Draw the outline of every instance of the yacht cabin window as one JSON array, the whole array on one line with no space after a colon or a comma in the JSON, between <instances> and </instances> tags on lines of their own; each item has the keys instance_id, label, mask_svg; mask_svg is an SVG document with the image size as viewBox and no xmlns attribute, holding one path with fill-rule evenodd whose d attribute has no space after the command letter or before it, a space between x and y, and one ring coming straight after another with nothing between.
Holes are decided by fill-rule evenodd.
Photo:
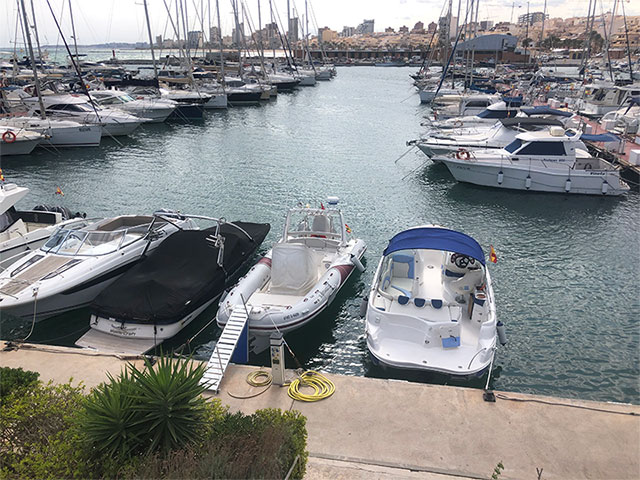
<instances>
[{"instance_id":1,"label":"yacht cabin window","mask_svg":"<svg viewBox=\"0 0 640 480\"><path fill-rule=\"evenodd\" d=\"M561 156L565 155L564 143L560 142L550 142L541 141L537 142L533 142L526 144L523 148L518 151L518 154L527 155L540 155L557 156Z\"/></svg>"}]
</instances>

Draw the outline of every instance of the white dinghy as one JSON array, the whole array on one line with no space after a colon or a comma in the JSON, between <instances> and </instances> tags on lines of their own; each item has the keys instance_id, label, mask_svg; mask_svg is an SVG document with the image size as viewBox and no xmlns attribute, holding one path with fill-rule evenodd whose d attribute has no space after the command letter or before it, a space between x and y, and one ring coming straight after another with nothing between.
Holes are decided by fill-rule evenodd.
<instances>
[{"instance_id":1,"label":"white dinghy","mask_svg":"<svg viewBox=\"0 0 640 480\"><path fill-rule=\"evenodd\" d=\"M373 280L366 308L366 342L374 363L401 369L432 371L459 376L480 375L491 363L495 352L497 335L500 328L501 342L506 341L502 324L497 322L495 301L490 277L482 248L474 239L460 232L430 225L411 228L399 233L392 238L384 251Z\"/></svg>"},{"instance_id":2,"label":"white dinghy","mask_svg":"<svg viewBox=\"0 0 640 480\"><path fill-rule=\"evenodd\" d=\"M217 322L221 329L225 326L234 308L247 309L249 320L249 338L251 351L258 353L268 347L270 334L276 331L286 333L301 327L319 314L329 305L356 267L360 270L365 269L360 261L366 249L364 240L348 238L349 227L345 223L341 210L336 207L339 200L335 197L329 197L329 208L317 208L301 207L290 209L286 217L283 236L264 257L260 259L221 301L217 315Z\"/></svg>"}]
</instances>

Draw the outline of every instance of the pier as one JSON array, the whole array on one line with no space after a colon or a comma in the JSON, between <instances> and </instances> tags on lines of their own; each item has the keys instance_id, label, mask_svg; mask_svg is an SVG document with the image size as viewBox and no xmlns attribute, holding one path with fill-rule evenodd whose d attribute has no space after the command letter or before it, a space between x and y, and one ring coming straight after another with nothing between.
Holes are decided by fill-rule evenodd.
<instances>
[{"instance_id":1,"label":"pier","mask_svg":"<svg viewBox=\"0 0 640 480\"><path fill-rule=\"evenodd\" d=\"M305 478L385 479L400 478L489 478L500 461L505 467L499 479L540 478L545 480L577 478L604 478L631 479L640 477L640 407L635 405L598 402L496 391L496 403L484 402L482 390L340 375L326 375L337 386L334 396L320 402L308 403L294 401L287 394L287 389L273 385L263 393L251 398L236 398L257 394L266 387L252 387L246 383L246 376L259 367L230 364L217 394L205 393L210 397L218 398L233 411L248 413L264 408L277 408L300 411L307 419L309 461ZM116 376L128 361L142 367L142 357L89 352L73 348L26 344L17 349L7 349L7 343L0 343L0 365L38 371L42 381L83 383L88 389L107 379L107 371ZM294 371L286 371L294 379Z\"/></svg>"}]
</instances>

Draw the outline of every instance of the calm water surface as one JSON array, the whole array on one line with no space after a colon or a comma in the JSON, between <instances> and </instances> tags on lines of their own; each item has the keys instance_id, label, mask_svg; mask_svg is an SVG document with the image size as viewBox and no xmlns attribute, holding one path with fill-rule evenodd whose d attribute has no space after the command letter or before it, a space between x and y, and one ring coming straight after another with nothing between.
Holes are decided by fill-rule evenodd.
<instances>
[{"instance_id":1,"label":"calm water surface","mask_svg":"<svg viewBox=\"0 0 640 480\"><path fill-rule=\"evenodd\" d=\"M636 192L622 198L577 197L493 190L455 183L444 166L427 163L418 151L394 162L406 149L405 142L419 135L421 117L429 112L419 104L408 77L409 68L341 68L335 80L278 97L277 101L258 107L234 108L221 112L209 112L202 123L145 126L128 139L106 140L100 148L54 152L40 151L30 157L3 159L2 168L7 180L30 187L31 193L20 207L30 208L39 203L61 203L92 216L150 212L161 207L226 218L272 223L272 230L262 247L265 252L282 230L285 209L299 201L317 204L328 195L337 195L354 234L367 240L366 273L352 277L328 310L309 325L286 338L300 362L309 368L350 375L400 378L418 381L482 387L485 380L461 381L425 374L402 374L376 369L367 358L363 320L358 315L360 299L367 291L378 259L392 234L415 224L435 223L464 231L478 240L487 250L493 243L500 261L491 267L500 318L507 326L509 344L498 350L492 384L496 389L590 399L640 403L639 251L640 197ZM88 328L88 310L80 310L39 323L29 341L70 345ZM202 359L211 352L220 330L212 324L188 345ZM181 346L216 314L213 307L168 344L169 349ZM1 338L23 338L32 325L4 318ZM265 355L251 359L257 365L269 363ZM54 195L57 185L66 193L64 198Z\"/></svg>"}]
</instances>

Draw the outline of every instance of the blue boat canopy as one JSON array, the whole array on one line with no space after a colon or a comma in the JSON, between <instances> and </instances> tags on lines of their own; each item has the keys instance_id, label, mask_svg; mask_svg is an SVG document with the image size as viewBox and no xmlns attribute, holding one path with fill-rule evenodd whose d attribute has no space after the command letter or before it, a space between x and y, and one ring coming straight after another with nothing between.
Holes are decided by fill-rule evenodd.
<instances>
[{"instance_id":1,"label":"blue boat canopy","mask_svg":"<svg viewBox=\"0 0 640 480\"><path fill-rule=\"evenodd\" d=\"M582 133L579 139L592 142L610 142L619 141L619 137L612 133L608 132L607 133L595 134L590 134ZM572 137L570 136L576 135L571 131L567 131L566 135Z\"/></svg>"},{"instance_id":2,"label":"blue boat canopy","mask_svg":"<svg viewBox=\"0 0 640 480\"><path fill-rule=\"evenodd\" d=\"M485 266L485 257L482 248L476 240L460 232L442 228L430 227L423 227L406 230L395 235L390 241L383 253L385 256L400 250L419 249L437 250L448 251L469 256L481 262Z\"/></svg>"},{"instance_id":3,"label":"blue boat canopy","mask_svg":"<svg viewBox=\"0 0 640 480\"><path fill-rule=\"evenodd\" d=\"M547 106L540 106L521 108L521 111L527 115L551 115L567 117L571 117L573 114L570 112L562 110L554 109Z\"/></svg>"}]
</instances>

